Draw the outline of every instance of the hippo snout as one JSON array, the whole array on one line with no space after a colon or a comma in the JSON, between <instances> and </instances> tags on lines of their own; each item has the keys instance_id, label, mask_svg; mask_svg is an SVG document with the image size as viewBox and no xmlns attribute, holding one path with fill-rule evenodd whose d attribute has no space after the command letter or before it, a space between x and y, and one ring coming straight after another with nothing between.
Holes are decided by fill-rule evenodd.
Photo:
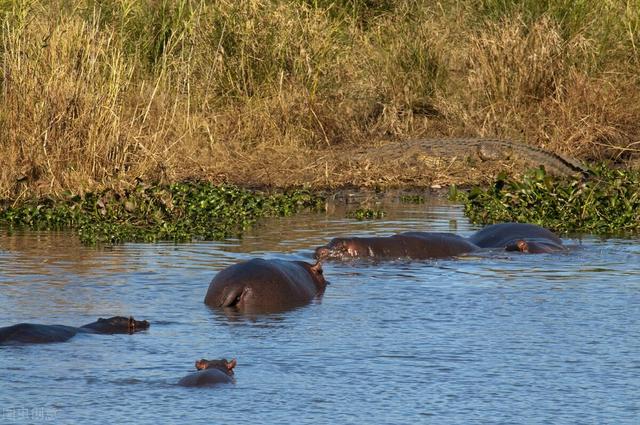
<instances>
[{"instance_id":1,"label":"hippo snout","mask_svg":"<svg viewBox=\"0 0 640 425\"><path fill-rule=\"evenodd\" d=\"M133 322L133 327L134 331L140 330L144 330L149 328L150 327L150 323L146 320L139 321L135 320Z\"/></svg>"}]
</instances>

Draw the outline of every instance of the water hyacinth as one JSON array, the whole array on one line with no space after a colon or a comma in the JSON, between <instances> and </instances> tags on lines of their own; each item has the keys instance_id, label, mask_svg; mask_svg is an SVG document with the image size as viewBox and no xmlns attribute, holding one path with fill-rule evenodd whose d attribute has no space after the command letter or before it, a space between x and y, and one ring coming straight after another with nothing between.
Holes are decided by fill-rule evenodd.
<instances>
[{"instance_id":1,"label":"water hyacinth","mask_svg":"<svg viewBox=\"0 0 640 425\"><path fill-rule=\"evenodd\" d=\"M401 203L410 204L422 204L426 202L426 200L424 196L418 195L404 195L400 196L400 201Z\"/></svg>"},{"instance_id":2,"label":"water hyacinth","mask_svg":"<svg viewBox=\"0 0 640 425\"><path fill-rule=\"evenodd\" d=\"M465 205L465 213L472 222L485 224L510 221L535 223L562 232L585 232L597 234L614 234L637 233L640 229L640 174L636 171L612 169L603 166L595 168L590 178L557 179L545 173L544 169L532 170L519 181L501 174L490 188L475 187L466 194L459 194Z\"/></svg>"},{"instance_id":3,"label":"water hyacinth","mask_svg":"<svg viewBox=\"0 0 640 425\"><path fill-rule=\"evenodd\" d=\"M12 228L19 227L42 230L65 229L76 229L82 242L87 244L104 243L118 243L130 241L151 242L162 240L172 240L178 242L186 242L194 239L217 240L232 236L240 236L243 231L254 225L260 217L289 215L307 209L320 210L324 208L324 200L322 196L303 190L269 194L225 185L217 186L207 183L178 183L167 186L147 187L140 185L132 191L121 193L111 191L75 196L60 200L42 199L0 209L0 223Z\"/></svg>"},{"instance_id":4,"label":"water hyacinth","mask_svg":"<svg viewBox=\"0 0 640 425\"><path fill-rule=\"evenodd\" d=\"M347 213L347 218L352 218L360 221L365 220L371 220L380 219L385 216L385 211L378 209L362 208L358 208L358 209L351 211Z\"/></svg>"}]
</instances>

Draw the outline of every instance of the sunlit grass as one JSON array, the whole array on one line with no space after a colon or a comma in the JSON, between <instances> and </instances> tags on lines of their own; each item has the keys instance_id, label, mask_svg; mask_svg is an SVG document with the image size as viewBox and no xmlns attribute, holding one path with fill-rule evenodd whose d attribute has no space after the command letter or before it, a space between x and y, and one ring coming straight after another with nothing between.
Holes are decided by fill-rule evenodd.
<instances>
[{"instance_id":1,"label":"sunlit grass","mask_svg":"<svg viewBox=\"0 0 640 425\"><path fill-rule=\"evenodd\" d=\"M318 160L324 150L345 146L366 147L375 141L413 137L457 135L510 137L587 160L623 159L636 154L640 137L640 53L640 2L585 0L444 2L367 0L313 1L81 0L0 1L0 58L2 66L0 100L0 198L18 198L41 194L61 194L65 189L79 193L113 187L132 188L138 180L164 184L189 178L212 179L248 184L281 184L303 169L323 175L329 165ZM283 167L281 157L296 158Z\"/></svg>"}]
</instances>

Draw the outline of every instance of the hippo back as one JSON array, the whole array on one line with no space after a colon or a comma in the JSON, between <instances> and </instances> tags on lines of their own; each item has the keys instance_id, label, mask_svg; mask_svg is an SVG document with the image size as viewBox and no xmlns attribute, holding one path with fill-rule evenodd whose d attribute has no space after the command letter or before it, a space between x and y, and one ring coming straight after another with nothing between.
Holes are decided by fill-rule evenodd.
<instances>
[{"instance_id":1,"label":"hippo back","mask_svg":"<svg viewBox=\"0 0 640 425\"><path fill-rule=\"evenodd\" d=\"M562 248L562 242L560 238L548 229L533 224L525 223L499 223L484 228L469 237L469 241L482 248L504 248L519 240L531 241L535 241Z\"/></svg>"},{"instance_id":2,"label":"hippo back","mask_svg":"<svg viewBox=\"0 0 640 425\"><path fill-rule=\"evenodd\" d=\"M77 334L78 329L74 327L61 325L48 325L25 323L21 323L11 326L0 328L0 344L21 344L44 343L63 342L68 340Z\"/></svg>"},{"instance_id":3,"label":"hippo back","mask_svg":"<svg viewBox=\"0 0 640 425\"><path fill-rule=\"evenodd\" d=\"M406 232L386 237L363 237L335 238L327 245L316 249L316 258L335 258L339 259L360 258L387 259L409 258L414 259L447 258L474 251L480 249L468 240L457 235L449 233L429 232Z\"/></svg>"},{"instance_id":4,"label":"hippo back","mask_svg":"<svg viewBox=\"0 0 640 425\"><path fill-rule=\"evenodd\" d=\"M234 377L216 368L210 368L189 374L178 381L178 385L188 387L194 387L207 386L234 382Z\"/></svg>"},{"instance_id":5,"label":"hippo back","mask_svg":"<svg viewBox=\"0 0 640 425\"><path fill-rule=\"evenodd\" d=\"M235 307L239 309L258 311L275 311L305 304L317 295L323 293L326 283L323 278L315 276L309 264L299 261L253 259L245 262L233 265L219 272L210 283L204 302L208 305L215 307Z\"/></svg>"},{"instance_id":6,"label":"hippo back","mask_svg":"<svg viewBox=\"0 0 640 425\"><path fill-rule=\"evenodd\" d=\"M407 244L411 249L408 250L411 258L421 259L434 258L443 258L452 257L471 252L479 249L479 247L467 239L455 234L439 232L406 232L395 236L405 238Z\"/></svg>"}]
</instances>

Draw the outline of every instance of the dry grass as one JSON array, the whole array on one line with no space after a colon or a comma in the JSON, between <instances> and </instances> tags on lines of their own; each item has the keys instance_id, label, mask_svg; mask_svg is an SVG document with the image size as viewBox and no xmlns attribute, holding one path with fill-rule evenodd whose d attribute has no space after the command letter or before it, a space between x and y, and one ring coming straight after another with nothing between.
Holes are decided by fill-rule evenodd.
<instances>
[{"instance_id":1,"label":"dry grass","mask_svg":"<svg viewBox=\"0 0 640 425\"><path fill-rule=\"evenodd\" d=\"M355 161L353 151L373 148L384 141L455 135L509 137L588 160L633 159L640 148L640 53L640 2L581 2L582 8L570 8L570 2L548 1L546 10L533 0L505 9L505 2L487 0L460 7L460 2L310 1L247 0L235 1L156 0L103 2L96 0L0 2L2 74L0 100L0 198L87 191L107 186L123 187L142 179L153 183L195 178L259 185L409 185L443 181L462 182L487 175L464 173L464 166L436 158L417 171L388 164L383 159Z\"/></svg>"}]
</instances>

